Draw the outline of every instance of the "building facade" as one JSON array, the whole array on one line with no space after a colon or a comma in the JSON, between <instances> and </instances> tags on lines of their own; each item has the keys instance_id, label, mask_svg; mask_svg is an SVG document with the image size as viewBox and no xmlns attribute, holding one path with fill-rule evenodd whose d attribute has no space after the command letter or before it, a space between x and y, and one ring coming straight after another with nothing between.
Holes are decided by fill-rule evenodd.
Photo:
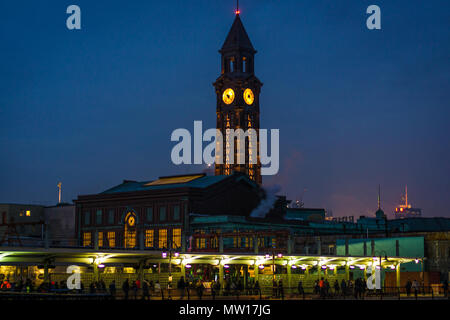
<instances>
[{"instance_id":1,"label":"building facade","mask_svg":"<svg viewBox=\"0 0 450 320\"><path fill-rule=\"evenodd\" d=\"M87 247L112 248L180 249L185 248L187 238L190 234L190 214L211 215L248 215L258 203L263 192L257 184L250 180L246 175L236 173L231 175L209 176L203 174L163 177L153 181L140 182L132 181L125 181L121 184L99 194L80 196L74 201L76 205L76 230L80 245Z\"/></svg>"}]
</instances>

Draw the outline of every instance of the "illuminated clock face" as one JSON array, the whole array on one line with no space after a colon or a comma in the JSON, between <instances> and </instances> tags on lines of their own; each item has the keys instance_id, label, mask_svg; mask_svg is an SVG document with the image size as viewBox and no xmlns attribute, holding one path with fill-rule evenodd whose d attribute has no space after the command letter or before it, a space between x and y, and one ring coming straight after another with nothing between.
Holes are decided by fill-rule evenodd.
<instances>
[{"instance_id":1,"label":"illuminated clock face","mask_svg":"<svg viewBox=\"0 0 450 320\"><path fill-rule=\"evenodd\" d=\"M244 98L245 102L249 105L253 104L254 100L254 95L251 89L247 88L244 92Z\"/></svg>"},{"instance_id":2,"label":"illuminated clock face","mask_svg":"<svg viewBox=\"0 0 450 320\"><path fill-rule=\"evenodd\" d=\"M229 88L223 92L223 100L226 104L230 104L234 101L235 95L233 89Z\"/></svg>"},{"instance_id":3,"label":"illuminated clock face","mask_svg":"<svg viewBox=\"0 0 450 320\"><path fill-rule=\"evenodd\" d=\"M132 216L131 215L128 219L128 225L131 227L135 225L135 218Z\"/></svg>"}]
</instances>

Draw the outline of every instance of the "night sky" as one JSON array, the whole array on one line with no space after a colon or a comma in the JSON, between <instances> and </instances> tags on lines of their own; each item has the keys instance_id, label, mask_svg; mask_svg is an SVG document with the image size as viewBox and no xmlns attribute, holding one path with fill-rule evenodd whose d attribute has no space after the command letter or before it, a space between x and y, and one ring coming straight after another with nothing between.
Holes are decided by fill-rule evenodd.
<instances>
[{"instance_id":1,"label":"night sky","mask_svg":"<svg viewBox=\"0 0 450 320\"><path fill-rule=\"evenodd\" d=\"M9 0L0 2L0 202L54 204L57 200L57 182L63 181L63 200L71 201L81 194L97 193L120 183L123 179L150 180L166 175L200 172L204 167L173 165L170 160L170 133L177 128L193 129L193 120L203 120L204 128L215 127L216 96L212 84L220 73L220 49L234 19L235 1L105 1L31 1ZM241 18L256 50L255 73L264 84L261 95L261 128L280 128L280 171L278 175L262 178L265 185L279 184L290 200L302 197L307 207L321 207L332 210L335 216L371 214L376 210L378 183L382 189L382 207L388 213L392 212L407 184L412 205L423 209L424 216L450 216L449 202L450 196L450 2L446 0L410 0L292 1L240 0ZM66 28L66 7L72 4L80 5L82 14L82 30L72 32ZM382 30L369 31L366 27L366 9L371 3L381 7Z\"/></svg>"}]
</instances>

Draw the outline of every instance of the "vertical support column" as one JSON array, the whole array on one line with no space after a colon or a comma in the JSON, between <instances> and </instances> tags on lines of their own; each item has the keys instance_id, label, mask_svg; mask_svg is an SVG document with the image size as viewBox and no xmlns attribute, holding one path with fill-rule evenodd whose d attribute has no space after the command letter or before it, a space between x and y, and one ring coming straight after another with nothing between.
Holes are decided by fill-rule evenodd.
<instances>
[{"instance_id":1,"label":"vertical support column","mask_svg":"<svg viewBox=\"0 0 450 320\"><path fill-rule=\"evenodd\" d=\"M99 249L98 234L98 230L95 230L94 233L94 250L98 251Z\"/></svg>"},{"instance_id":2,"label":"vertical support column","mask_svg":"<svg viewBox=\"0 0 450 320\"><path fill-rule=\"evenodd\" d=\"M254 235L253 238L254 249L254 253L257 254L259 253L259 246L258 239L257 235Z\"/></svg>"},{"instance_id":3,"label":"vertical support column","mask_svg":"<svg viewBox=\"0 0 450 320\"><path fill-rule=\"evenodd\" d=\"M144 250L144 236L145 230L142 228L140 228L139 235L139 248L140 250Z\"/></svg>"},{"instance_id":4,"label":"vertical support column","mask_svg":"<svg viewBox=\"0 0 450 320\"><path fill-rule=\"evenodd\" d=\"M243 267L244 281L244 288L247 288L248 286L248 265L244 265Z\"/></svg>"},{"instance_id":5,"label":"vertical support column","mask_svg":"<svg viewBox=\"0 0 450 320\"><path fill-rule=\"evenodd\" d=\"M259 281L259 265L254 264L254 274L255 282L258 281Z\"/></svg>"},{"instance_id":6,"label":"vertical support column","mask_svg":"<svg viewBox=\"0 0 450 320\"><path fill-rule=\"evenodd\" d=\"M223 238L222 234L220 234L219 239L219 253L223 253L224 246L223 245Z\"/></svg>"},{"instance_id":7,"label":"vertical support column","mask_svg":"<svg viewBox=\"0 0 450 320\"><path fill-rule=\"evenodd\" d=\"M398 263L396 267L396 282L397 288L400 288L401 286L401 263Z\"/></svg>"},{"instance_id":8,"label":"vertical support column","mask_svg":"<svg viewBox=\"0 0 450 320\"><path fill-rule=\"evenodd\" d=\"M223 290L224 281L223 277L224 279L224 267L220 261L219 266L219 280L220 286L222 289Z\"/></svg>"},{"instance_id":9,"label":"vertical support column","mask_svg":"<svg viewBox=\"0 0 450 320\"><path fill-rule=\"evenodd\" d=\"M321 237L319 237L321 236L317 237L316 241L317 247L317 254L320 255L322 254L321 241Z\"/></svg>"},{"instance_id":10,"label":"vertical support column","mask_svg":"<svg viewBox=\"0 0 450 320\"><path fill-rule=\"evenodd\" d=\"M94 280L95 282L99 281L99 273L98 266L96 262L94 262L93 265L94 276Z\"/></svg>"},{"instance_id":11,"label":"vertical support column","mask_svg":"<svg viewBox=\"0 0 450 320\"><path fill-rule=\"evenodd\" d=\"M367 281L367 266L365 266L364 271L364 277L366 283Z\"/></svg>"},{"instance_id":12,"label":"vertical support column","mask_svg":"<svg viewBox=\"0 0 450 320\"><path fill-rule=\"evenodd\" d=\"M319 260L317 264L318 270L318 279L320 282L322 270L322 266L320 265Z\"/></svg>"},{"instance_id":13,"label":"vertical support column","mask_svg":"<svg viewBox=\"0 0 450 320\"><path fill-rule=\"evenodd\" d=\"M181 250L182 252L186 252L186 234L183 230L181 237ZM184 264L183 267L184 269ZM183 275L184 277L184 274Z\"/></svg>"},{"instance_id":14,"label":"vertical support column","mask_svg":"<svg viewBox=\"0 0 450 320\"><path fill-rule=\"evenodd\" d=\"M45 261L44 264L44 283L48 283L49 281L49 274L48 261Z\"/></svg>"},{"instance_id":15,"label":"vertical support column","mask_svg":"<svg viewBox=\"0 0 450 320\"><path fill-rule=\"evenodd\" d=\"M349 281L350 279L350 269L348 263L345 265L345 277L346 281Z\"/></svg>"},{"instance_id":16,"label":"vertical support column","mask_svg":"<svg viewBox=\"0 0 450 320\"><path fill-rule=\"evenodd\" d=\"M292 277L291 273L292 267L291 265L287 264L287 268L288 284L288 288L287 292L291 293L291 287Z\"/></svg>"},{"instance_id":17,"label":"vertical support column","mask_svg":"<svg viewBox=\"0 0 450 320\"><path fill-rule=\"evenodd\" d=\"M287 252L289 255L292 254L293 244L293 240L291 234L288 235L287 246Z\"/></svg>"}]
</instances>

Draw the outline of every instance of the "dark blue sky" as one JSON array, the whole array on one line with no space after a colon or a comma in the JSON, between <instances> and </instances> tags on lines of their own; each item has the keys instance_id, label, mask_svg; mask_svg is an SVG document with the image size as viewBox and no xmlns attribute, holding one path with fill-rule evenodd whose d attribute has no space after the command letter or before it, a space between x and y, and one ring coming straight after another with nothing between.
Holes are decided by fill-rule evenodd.
<instances>
[{"instance_id":1,"label":"dark blue sky","mask_svg":"<svg viewBox=\"0 0 450 320\"><path fill-rule=\"evenodd\" d=\"M234 1L91 1L17 1L0 2L0 202L57 202L57 181L63 181L63 200L72 200L79 194L97 193L119 183L124 179L151 180L158 176L199 171L200 168L175 166L170 163L170 133L177 128L192 128L194 120L203 120L206 127L215 127L215 94L212 83L220 73L220 57L218 52L234 19ZM421 0L281 1L241 0L241 17L256 50L256 74L264 84L261 95L261 124L263 128L280 128L281 166L278 176L263 178L266 184L279 184L290 199L298 198L305 187L304 200L307 206L331 208L335 215L357 215L371 213L376 209L378 184L382 185L383 209L391 213L407 183L412 204L423 208L425 216L450 216L448 202L450 198L450 80L450 2L446 0L425 1ZM82 13L82 31L69 31L66 27L66 7L71 4L80 5ZM382 13L382 31L369 31L366 27L366 8L371 4L380 5Z\"/></svg>"}]
</instances>

